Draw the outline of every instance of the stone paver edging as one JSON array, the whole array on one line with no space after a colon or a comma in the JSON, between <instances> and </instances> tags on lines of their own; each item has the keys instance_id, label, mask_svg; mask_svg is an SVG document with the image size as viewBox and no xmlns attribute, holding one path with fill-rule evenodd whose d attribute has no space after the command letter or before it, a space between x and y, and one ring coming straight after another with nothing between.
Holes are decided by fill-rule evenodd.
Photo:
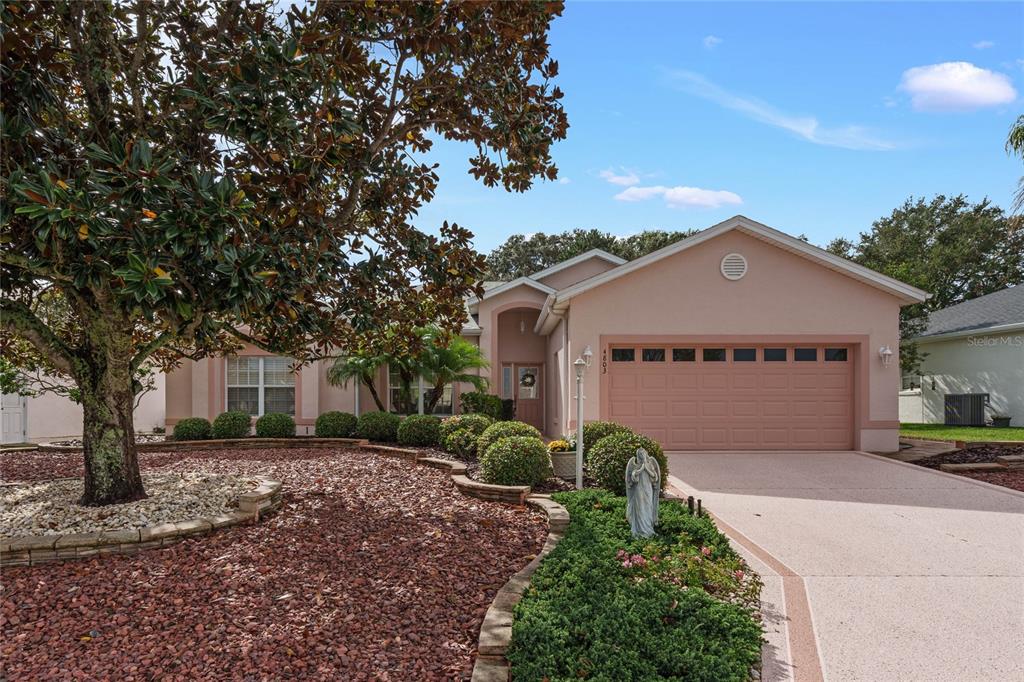
<instances>
[{"instance_id":1,"label":"stone paver edging","mask_svg":"<svg viewBox=\"0 0 1024 682\"><path fill-rule=\"evenodd\" d=\"M132 554L141 550L171 545L187 537L201 534L251 521L258 521L263 515L278 508L281 503L281 482L258 477L259 485L253 490L241 493L237 499L237 510L211 517L204 517L172 523L165 523L134 529L107 530L99 532L43 535L0 538L0 567L26 566L65 560L117 554Z\"/></svg>"},{"instance_id":2,"label":"stone paver edging","mask_svg":"<svg viewBox=\"0 0 1024 682\"><path fill-rule=\"evenodd\" d=\"M478 643L478 651L472 675L472 682L508 682L511 676L511 669L505 655L511 643L514 610L530 583L530 579L546 556L554 549L564 536L570 521L569 513L565 508L546 495L528 495L525 502L546 512L549 528L547 540L539 554L517 573L499 590L487 611L481 627Z\"/></svg>"},{"instance_id":3,"label":"stone paver edging","mask_svg":"<svg viewBox=\"0 0 1024 682\"><path fill-rule=\"evenodd\" d=\"M169 440L154 442L136 443L136 451L141 452L163 452L169 449L189 451L219 449L260 448L272 447L281 448L326 448L344 446L360 446L368 443L367 439L349 438L329 438L296 436L289 438L270 438L250 437L230 439L213 439L182 441ZM83 450L81 445L57 445L53 443L41 443L36 448L41 452L74 452Z\"/></svg>"}]
</instances>

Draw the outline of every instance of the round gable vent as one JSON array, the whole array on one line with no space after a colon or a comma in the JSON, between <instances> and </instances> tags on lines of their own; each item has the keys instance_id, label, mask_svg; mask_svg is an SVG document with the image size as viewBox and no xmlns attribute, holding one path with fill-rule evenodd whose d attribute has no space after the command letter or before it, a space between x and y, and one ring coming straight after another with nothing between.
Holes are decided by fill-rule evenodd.
<instances>
[{"instance_id":1,"label":"round gable vent","mask_svg":"<svg viewBox=\"0 0 1024 682\"><path fill-rule=\"evenodd\" d=\"M747 261L743 255L736 253L729 253L721 260L721 271L724 277L730 280L739 280L747 273Z\"/></svg>"}]
</instances>

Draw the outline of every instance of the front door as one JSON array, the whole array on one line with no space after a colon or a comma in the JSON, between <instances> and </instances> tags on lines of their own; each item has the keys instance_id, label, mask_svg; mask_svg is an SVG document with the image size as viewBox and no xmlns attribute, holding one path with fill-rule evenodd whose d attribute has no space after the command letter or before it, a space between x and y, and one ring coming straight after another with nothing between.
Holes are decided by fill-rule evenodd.
<instances>
[{"instance_id":1,"label":"front door","mask_svg":"<svg viewBox=\"0 0 1024 682\"><path fill-rule=\"evenodd\" d=\"M534 426L543 433L544 429L544 416L542 374L542 366L537 364L515 364L512 369L515 380L514 393L515 397L516 419L525 422Z\"/></svg>"}]
</instances>

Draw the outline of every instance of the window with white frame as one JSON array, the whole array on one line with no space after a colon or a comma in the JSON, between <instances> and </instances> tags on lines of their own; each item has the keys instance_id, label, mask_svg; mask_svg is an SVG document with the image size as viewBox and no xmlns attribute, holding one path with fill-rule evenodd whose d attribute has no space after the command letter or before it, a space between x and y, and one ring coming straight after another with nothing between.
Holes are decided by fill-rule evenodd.
<instances>
[{"instance_id":1,"label":"window with white frame","mask_svg":"<svg viewBox=\"0 0 1024 682\"><path fill-rule=\"evenodd\" d=\"M291 370L292 359L284 357L264 356L237 356L227 358L227 411L243 411L253 417L275 412L295 416L295 375Z\"/></svg>"},{"instance_id":2,"label":"window with white frame","mask_svg":"<svg viewBox=\"0 0 1024 682\"><path fill-rule=\"evenodd\" d=\"M389 384L388 388L389 404L389 409L393 412L402 414L418 412L419 406L416 396L420 385L419 380L414 379L411 386L411 392L409 400L411 404L405 405L403 399L401 389L401 377L397 370L391 369L389 373ZM446 384L442 389L441 395L434 407L432 413L438 415L453 415L453 388L451 384ZM423 405L425 410L429 405L433 390L431 383L424 379L422 383L423 389Z\"/></svg>"}]
</instances>

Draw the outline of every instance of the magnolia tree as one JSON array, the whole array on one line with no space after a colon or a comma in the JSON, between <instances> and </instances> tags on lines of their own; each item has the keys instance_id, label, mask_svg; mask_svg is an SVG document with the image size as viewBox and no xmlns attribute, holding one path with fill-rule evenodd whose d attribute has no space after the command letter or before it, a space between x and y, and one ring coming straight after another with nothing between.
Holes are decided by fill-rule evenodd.
<instances>
[{"instance_id":1,"label":"magnolia tree","mask_svg":"<svg viewBox=\"0 0 1024 682\"><path fill-rule=\"evenodd\" d=\"M243 342L308 362L335 347L398 352L416 342L415 329L429 323L456 330L465 315L462 298L473 290L483 263L472 249L468 230L444 223L435 237L416 230L409 220L434 193L439 178L429 160L432 138L462 141L469 149L471 173L485 184L522 192L537 178L557 177L549 147L568 130L546 42L550 21L562 11L561 3L467 3L313 2L284 11L273 1L140 0L115 2L26 2L2 4L2 220L0 325L4 355L14 363L74 382L84 410L85 504L117 503L144 497L134 442L132 406L142 368L232 352ZM47 314L56 300L67 315Z\"/></svg>"}]
</instances>

